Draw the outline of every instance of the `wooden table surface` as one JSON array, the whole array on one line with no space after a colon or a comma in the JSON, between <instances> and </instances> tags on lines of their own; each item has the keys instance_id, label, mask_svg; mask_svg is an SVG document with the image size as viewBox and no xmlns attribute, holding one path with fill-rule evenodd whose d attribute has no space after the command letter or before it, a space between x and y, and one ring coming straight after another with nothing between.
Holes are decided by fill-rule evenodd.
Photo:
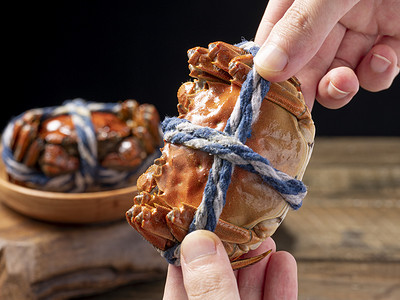
<instances>
[{"instance_id":1,"label":"wooden table surface","mask_svg":"<svg viewBox=\"0 0 400 300\"><path fill-rule=\"evenodd\" d=\"M313 155L304 179L309 188L309 193L302 208L298 211L289 213L287 217L274 236L278 249L290 251L295 257L298 263L299 289L299 300L376 299L390 300L400 299L400 138L365 138L347 137L345 138L317 138ZM159 278L151 282L128 284L102 294L79 299L94 300L110 299L114 300L139 299L143 300L162 299L164 280Z\"/></svg>"},{"instance_id":2,"label":"wooden table surface","mask_svg":"<svg viewBox=\"0 0 400 300\"><path fill-rule=\"evenodd\" d=\"M298 263L299 289L299 300L336 300L340 299L363 300L375 299L390 300L400 299L400 138L385 138L381 137L371 138L344 137L342 138L317 138L314 152L304 179L309 188L309 193L302 208L298 211L289 213L285 220L274 236L278 249L290 251L295 257ZM105 294L88 298L93 300L114 299L140 299L145 300L162 299L164 280L158 280L152 283L129 285Z\"/></svg>"}]
</instances>

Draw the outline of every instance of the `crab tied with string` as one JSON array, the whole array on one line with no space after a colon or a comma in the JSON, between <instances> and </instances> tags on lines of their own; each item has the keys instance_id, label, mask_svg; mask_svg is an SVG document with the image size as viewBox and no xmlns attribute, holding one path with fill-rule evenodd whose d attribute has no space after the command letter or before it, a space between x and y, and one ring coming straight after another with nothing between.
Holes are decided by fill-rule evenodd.
<instances>
[{"instance_id":1,"label":"crab tied with string","mask_svg":"<svg viewBox=\"0 0 400 300\"><path fill-rule=\"evenodd\" d=\"M154 105L145 103L140 105L136 100L129 99L119 103L106 103L88 102L81 99L75 99L66 102L60 106L32 109L25 112L11 121L6 128L3 134L2 141L3 151L2 155L10 181L20 185L43 190L61 192L83 192L117 188L132 184L132 177L150 156L153 161L162 141L159 128L159 115Z\"/></svg>"},{"instance_id":2,"label":"crab tied with string","mask_svg":"<svg viewBox=\"0 0 400 300\"><path fill-rule=\"evenodd\" d=\"M207 48L196 47L188 51L190 75L195 80L183 83L177 92L179 117L166 119L163 123L165 143L161 155L136 182L140 193L134 197L134 204L126 213L128 223L165 256L170 263L179 264L179 244L190 231L204 228L214 231L222 241L234 268L241 268L256 262L261 258L239 260L241 255L259 246L263 240L272 235L284 219L290 208L298 209L305 194L305 188L301 181L312 152L315 130L311 115L304 101L298 80L294 77L284 82L266 84L253 69L253 53L249 50L255 43L234 46L223 42L213 42ZM259 91L259 82L266 93L261 96L258 106L251 101L246 104L249 110L242 114L239 122L235 118L245 98L253 99L256 92L249 93L242 86ZM247 124L249 131L241 134L242 124ZM209 193L222 201L208 200ZM291 194L291 188L298 189L296 196ZM219 181L225 182L220 188ZM245 118L251 118L250 124ZM211 214L215 219L210 221Z\"/></svg>"}]
</instances>

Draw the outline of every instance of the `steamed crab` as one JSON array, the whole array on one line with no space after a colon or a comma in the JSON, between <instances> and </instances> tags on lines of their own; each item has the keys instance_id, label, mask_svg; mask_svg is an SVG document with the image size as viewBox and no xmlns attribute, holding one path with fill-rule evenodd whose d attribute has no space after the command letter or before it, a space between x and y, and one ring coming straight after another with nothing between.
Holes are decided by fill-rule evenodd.
<instances>
[{"instance_id":1,"label":"steamed crab","mask_svg":"<svg viewBox=\"0 0 400 300\"><path fill-rule=\"evenodd\" d=\"M187 232L197 208L201 202L204 189L212 162L212 155L183 146L166 143L162 150L162 154L136 182L140 193L134 199L134 206L126 213L129 224L158 249L164 251L182 241ZM253 64L253 56L238 47L222 42L209 43L208 48L196 47L188 51L190 75L196 79L182 85L177 92L179 118L185 118L194 124L222 130L225 126L239 95L241 86ZM302 179L312 151L315 130L311 115L304 102L299 83L294 77L284 82L272 83L269 91L262 104L259 118L253 126L251 136L245 144L269 160L274 167L297 179ZM262 241L273 234L289 210L289 205L276 191L262 181L259 176L238 167L234 172L227 192L226 203L214 232L220 237L231 260L235 261L243 254L258 247ZM251 261L245 261L235 267L247 266Z\"/></svg>"},{"instance_id":2,"label":"steamed crab","mask_svg":"<svg viewBox=\"0 0 400 300\"><path fill-rule=\"evenodd\" d=\"M155 107L150 104L140 104L134 100L125 100L115 112L101 111L92 111L90 117L92 121L97 142L97 154L98 162L102 167L121 171L134 169L140 165L147 156L155 151L160 144L161 138L159 132L159 116ZM21 163L30 168L34 168L50 177L76 172L80 167L80 159L77 141L78 137L71 115L67 114L62 114L50 117L44 117L42 109L33 109L24 113L21 118L17 119L14 124L11 137L10 146L15 161ZM21 185L27 184L14 179L10 173L10 180Z\"/></svg>"}]
</instances>

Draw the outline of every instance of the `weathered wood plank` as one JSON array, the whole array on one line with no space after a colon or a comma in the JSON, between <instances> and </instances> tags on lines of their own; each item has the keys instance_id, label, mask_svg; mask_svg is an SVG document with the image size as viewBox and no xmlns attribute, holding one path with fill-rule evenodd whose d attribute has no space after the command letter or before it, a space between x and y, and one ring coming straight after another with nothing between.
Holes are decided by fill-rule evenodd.
<instances>
[{"instance_id":1,"label":"weathered wood plank","mask_svg":"<svg viewBox=\"0 0 400 300\"><path fill-rule=\"evenodd\" d=\"M385 263L372 261L360 262L320 261L299 261L298 265L299 279L299 300L396 300L400 299L400 262L389 262Z\"/></svg>"},{"instance_id":2,"label":"weathered wood plank","mask_svg":"<svg viewBox=\"0 0 400 300\"><path fill-rule=\"evenodd\" d=\"M303 180L309 187L309 194L305 200L307 203L316 201L320 201L320 197L328 197L332 199L345 201L356 198L364 200L374 198L383 200L388 199L400 199L400 138L377 138L321 138L316 140L315 149Z\"/></svg>"},{"instance_id":3,"label":"weathered wood plank","mask_svg":"<svg viewBox=\"0 0 400 300\"><path fill-rule=\"evenodd\" d=\"M364 262L320 261L298 261L299 283L299 300L396 300L400 299L400 263L386 262L388 263ZM99 295L81 298L83 300L107 300L111 299L116 300L128 299L135 300L157 300L162 299L164 287L164 280L159 280L152 282L148 282L140 284L134 284L122 287L116 290Z\"/></svg>"},{"instance_id":4,"label":"weathered wood plank","mask_svg":"<svg viewBox=\"0 0 400 300\"><path fill-rule=\"evenodd\" d=\"M331 260L337 261L342 260L400 261L400 242L396 237L400 237L400 138L380 138L360 139L340 138L328 139L317 140L315 151L304 180L310 187L302 208L298 211L289 213L282 225L274 236L279 246L288 250L294 254L298 260L306 259Z\"/></svg>"},{"instance_id":5,"label":"weathered wood plank","mask_svg":"<svg viewBox=\"0 0 400 300\"><path fill-rule=\"evenodd\" d=\"M319 165L334 165L370 165L380 165L384 164L389 165L396 165L400 164L400 157L399 153L400 149L400 137L317 137L315 143L314 151L309 166L312 167Z\"/></svg>"},{"instance_id":6,"label":"weathered wood plank","mask_svg":"<svg viewBox=\"0 0 400 300\"><path fill-rule=\"evenodd\" d=\"M20 300L27 299L66 299L70 297L96 293L132 282L143 282L164 276L166 263L152 247L124 221L113 222L94 225L60 225L36 221L23 217L0 204L0 299Z\"/></svg>"},{"instance_id":7,"label":"weathered wood plank","mask_svg":"<svg viewBox=\"0 0 400 300\"><path fill-rule=\"evenodd\" d=\"M161 300L163 296L165 282L164 278L159 280L149 281L150 282L137 283L124 286L112 291L110 291L100 295L91 296L79 298L81 300L128 300Z\"/></svg>"},{"instance_id":8,"label":"weathered wood plank","mask_svg":"<svg viewBox=\"0 0 400 300\"><path fill-rule=\"evenodd\" d=\"M290 213L287 218L274 236L279 248L290 251L299 260L312 260L357 261L361 260L380 261L400 261L400 227L400 208L340 207L319 207L306 205L298 212Z\"/></svg>"},{"instance_id":9,"label":"weathered wood plank","mask_svg":"<svg viewBox=\"0 0 400 300\"><path fill-rule=\"evenodd\" d=\"M309 193L302 208L296 212L290 212L285 220L274 236L279 249L289 250L296 257L299 267L299 299L309 300L358 299L400 299L400 138L383 137L369 138L318 138L304 181L309 187ZM135 298L136 293L141 290L141 286L135 285L109 294L111 299ZM154 292L153 296L145 299L161 299L164 283L159 281L153 284Z\"/></svg>"}]
</instances>

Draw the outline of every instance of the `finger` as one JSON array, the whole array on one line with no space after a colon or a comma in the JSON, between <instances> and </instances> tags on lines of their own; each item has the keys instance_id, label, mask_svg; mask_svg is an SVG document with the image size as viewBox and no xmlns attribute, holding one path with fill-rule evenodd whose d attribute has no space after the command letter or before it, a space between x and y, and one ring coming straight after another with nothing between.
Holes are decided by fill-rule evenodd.
<instances>
[{"instance_id":1,"label":"finger","mask_svg":"<svg viewBox=\"0 0 400 300\"><path fill-rule=\"evenodd\" d=\"M296 262L294 258L290 253L284 251L280 251L275 253L270 257L266 273L264 295L264 300L281 299L293 300L297 299L298 292L297 271L297 266Z\"/></svg>"},{"instance_id":2,"label":"finger","mask_svg":"<svg viewBox=\"0 0 400 300\"><path fill-rule=\"evenodd\" d=\"M265 277L265 272L268 261L271 254L269 254L266 258L255 264L249 267L239 270L238 281L239 292L242 299L261 299L263 294ZM276 247L275 243L272 238L268 238L255 250L249 252L242 257L250 257L258 255L263 253L269 250L276 251Z\"/></svg>"},{"instance_id":3,"label":"finger","mask_svg":"<svg viewBox=\"0 0 400 300\"><path fill-rule=\"evenodd\" d=\"M207 231L197 230L186 236L181 245L181 264L185 288L189 299L197 299L201 300L214 299L239 299L239 294L235 277L228 257L220 239L214 233Z\"/></svg>"},{"instance_id":4,"label":"finger","mask_svg":"<svg viewBox=\"0 0 400 300\"><path fill-rule=\"evenodd\" d=\"M395 77L399 74L400 41L399 40L398 45L391 46L387 44L379 44L374 46L361 62L356 70L361 86L367 90L375 92L386 89L390 87ZM384 42L385 40L379 41Z\"/></svg>"},{"instance_id":5,"label":"finger","mask_svg":"<svg viewBox=\"0 0 400 300\"><path fill-rule=\"evenodd\" d=\"M349 30L348 30L344 36L330 67L330 71L322 77L319 83L316 97L319 103L328 108L333 109L339 108L347 104L357 92L359 88L359 84L358 79L354 71L361 60L369 50L376 40L376 36L363 34Z\"/></svg>"},{"instance_id":6,"label":"finger","mask_svg":"<svg viewBox=\"0 0 400 300\"><path fill-rule=\"evenodd\" d=\"M335 109L339 108L347 104L357 92L359 88L358 80L356 74L351 70L356 68L362 58L368 51L374 43L376 37L371 35L367 35L348 30L344 34L338 47L336 52L330 52L335 54L333 60L327 51L323 51L324 44L317 55L327 62L331 59L332 60L328 69L329 72L325 71L319 74L320 78L316 91L316 97L319 103L328 108ZM321 66L325 65L325 63L315 68L321 71ZM346 30L343 26L339 24L336 26ZM340 40L337 34L333 39ZM329 35L327 39L332 38ZM332 49L332 46L327 47ZM313 72L308 70L306 72Z\"/></svg>"},{"instance_id":7,"label":"finger","mask_svg":"<svg viewBox=\"0 0 400 300\"><path fill-rule=\"evenodd\" d=\"M183 278L182 272L180 267L172 266L174 265L169 265L168 270L164 292L163 300L187 300L188 298L184 287Z\"/></svg>"},{"instance_id":8,"label":"finger","mask_svg":"<svg viewBox=\"0 0 400 300\"><path fill-rule=\"evenodd\" d=\"M346 105L354 96L358 92L359 86L358 80L356 75L352 69L347 67L342 66L331 70L323 77L319 83L318 88L317 95L317 99L320 104L328 108L333 109L337 109Z\"/></svg>"},{"instance_id":9,"label":"finger","mask_svg":"<svg viewBox=\"0 0 400 300\"><path fill-rule=\"evenodd\" d=\"M254 40L256 44L261 45L264 43L273 27L283 16L287 10L292 4L294 0L269 0L267 6L263 16L261 20L256 33L255 40Z\"/></svg>"},{"instance_id":10,"label":"finger","mask_svg":"<svg viewBox=\"0 0 400 300\"><path fill-rule=\"evenodd\" d=\"M316 96L318 85L321 79L326 73L329 69L339 47L344 36L345 36L346 30L342 25L336 24L317 53L310 61L301 71L296 74L301 83L302 92L304 96L305 101L309 109L312 110L313 104Z\"/></svg>"},{"instance_id":11,"label":"finger","mask_svg":"<svg viewBox=\"0 0 400 300\"><path fill-rule=\"evenodd\" d=\"M374 44L376 40L376 35L369 35L357 32L351 30L347 30L336 53L335 57L331 64L330 69L338 67L345 66L350 68L354 70L363 58L368 52Z\"/></svg>"},{"instance_id":12,"label":"finger","mask_svg":"<svg viewBox=\"0 0 400 300\"><path fill-rule=\"evenodd\" d=\"M339 0L335 1L327 0L318 0L304 1L296 0L292 5L272 29L267 39L254 59L257 72L266 79L272 81L280 81L285 80L296 73L308 63L317 52L331 31L337 23L358 1Z\"/></svg>"}]
</instances>

